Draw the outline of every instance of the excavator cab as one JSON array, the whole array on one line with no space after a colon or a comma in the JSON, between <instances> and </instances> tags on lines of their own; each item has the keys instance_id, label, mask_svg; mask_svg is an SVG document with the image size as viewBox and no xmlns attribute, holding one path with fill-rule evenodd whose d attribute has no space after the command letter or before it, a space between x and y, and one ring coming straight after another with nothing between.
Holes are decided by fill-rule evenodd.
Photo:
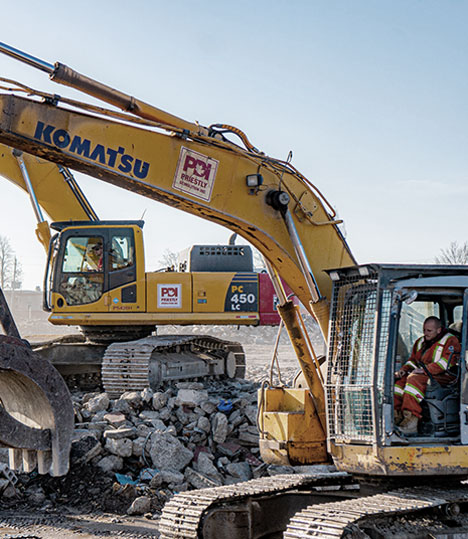
<instances>
[{"instance_id":1,"label":"excavator cab","mask_svg":"<svg viewBox=\"0 0 468 539\"><path fill-rule=\"evenodd\" d=\"M137 263L135 233L135 228L140 234L144 222L106 222L102 221L98 223L74 222L72 226L67 222L52 223L52 228L60 232L52 239L48 262L48 279L46 283L46 296L49 307L53 304L54 310L65 309L70 306L85 305L96 302L96 310L108 311L108 301L105 294L111 290L120 289L120 299L122 303L128 303L136 297Z\"/></svg>"},{"instance_id":2,"label":"excavator cab","mask_svg":"<svg viewBox=\"0 0 468 539\"><path fill-rule=\"evenodd\" d=\"M145 308L145 279L142 231L143 221L101 221L97 222L85 221L52 222L51 228L58 232L52 239L50 244L44 289L44 308L52 313L50 319L52 323L61 323L74 314L77 318L77 324L85 328L100 313L131 311L143 312ZM154 325L147 327L146 334L150 333Z\"/></svg>"},{"instance_id":3,"label":"excavator cab","mask_svg":"<svg viewBox=\"0 0 468 539\"><path fill-rule=\"evenodd\" d=\"M461 359L465 357L468 277L465 267L449 266L366 265L329 271L333 286L326 389L328 424L328 447L339 469L356 473L368 473L374 475L399 475L403 474L432 475L442 468L445 474L468 474L467 402L465 361L455 357L451 358L451 379L444 387L431 379L423 403L423 417L419 424L417 436L403 437L395 426L393 405L394 391L394 373L408 360L414 341L422 335L423 322L429 316L438 316L445 327L462 322L461 332L452 331L460 339L462 347Z\"/></svg>"}]
</instances>

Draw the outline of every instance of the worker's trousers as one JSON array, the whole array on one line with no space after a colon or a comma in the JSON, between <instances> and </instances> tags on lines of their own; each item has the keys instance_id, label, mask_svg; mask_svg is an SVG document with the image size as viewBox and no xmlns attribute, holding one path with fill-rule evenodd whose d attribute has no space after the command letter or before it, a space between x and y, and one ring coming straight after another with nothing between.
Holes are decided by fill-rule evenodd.
<instances>
[{"instance_id":1,"label":"worker's trousers","mask_svg":"<svg viewBox=\"0 0 468 539\"><path fill-rule=\"evenodd\" d=\"M414 374L410 373L395 382L394 401L395 410L408 410L414 415L421 419L422 408L420 404L425 396L428 380L427 374ZM438 375L434 376L435 380L445 386L454 379L450 374L443 373Z\"/></svg>"},{"instance_id":2,"label":"worker's trousers","mask_svg":"<svg viewBox=\"0 0 468 539\"><path fill-rule=\"evenodd\" d=\"M408 410L420 419L422 410L420 404L420 403L424 398L428 380L428 376L425 374L412 374L410 373L395 382L394 403L395 410Z\"/></svg>"}]
</instances>

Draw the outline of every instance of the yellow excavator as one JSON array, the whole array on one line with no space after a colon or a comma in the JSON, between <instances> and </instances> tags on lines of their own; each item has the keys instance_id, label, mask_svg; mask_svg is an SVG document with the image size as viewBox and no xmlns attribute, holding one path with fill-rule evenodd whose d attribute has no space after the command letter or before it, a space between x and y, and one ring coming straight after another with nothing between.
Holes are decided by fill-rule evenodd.
<instances>
[{"instance_id":1,"label":"yellow excavator","mask_svg":"<svg viewBox=\"0 0 468 539\"><path fill-rule=\"evenodd\" d=\"M317 188L309 182L289 163L272 158L257 150L240 130L220 123L205 127L176 117L78 73L60 63L53 65L0 43L0 50L48 73L52 80L72 87L125 111L118 112L16 85L32 97L19 97L16 92L0 95L0 142L222 224L249 240L265 256L279 301L278 309L292 341L303 375L302 388L263 386L259 394L260 451L265 462L300 464L335 463L337 473L324 468L306 473L255 479L241 484L178 494L164 508L159 530L162 537L246 538L287 537L425 537L466 536L467 486L461 481L468 477L468 401L466 363L468 300L468 278L466 267L429 265L355 264L332 209ZM393 404L395 371L404 362L426 316L438 315L445 326L460 323L461 360L454 359L453 383L442 387L431 381L417 435L404 437L395 425ZM326 369L321 369L298 310L286 296L280 275L318 322L328 345ZM52 302L66 298L56 289ZM239 136L242 146L231 142L230 135Z\"/></svg>"},{"instance_id":2,"label":"yellow excavator","mask_svg":"<svg viewBox=\"0 0 468 539\"><path fill-rule=\"evenodd\" d=\"M167 324L186 325L190 324L279 325L280 318L275 308L275 294L268 274L254 272L252 248L247 245L195 245L181 253L178 266L151 272L145 272L143 221L101 221L70 171L66 168L0 144L0 174L29 194L37 221L36 235L48 253L47 276L44 285L44 304L53 325L80 326L85 336L68 336L32 345L35 351L52 362L67 379L99 379L103 356L102 384L112 396L127 390L140 390L149 385L154 389L165 381L226 374L230 377L243 377L245 370L245 355L241 345L205 335L180 335L147 338L142 342L130 344L128 340L147 337L159 326ZM131 354L135 355L139 349L138 360L130 361L124 376L113 368L111 359L118 355L120 363ZM44 210L54 221L50 227L44 216ZM51 227L55 234L51 242ZM110 349L108 345L117 341Z\"/></svg>"}]
</instances>

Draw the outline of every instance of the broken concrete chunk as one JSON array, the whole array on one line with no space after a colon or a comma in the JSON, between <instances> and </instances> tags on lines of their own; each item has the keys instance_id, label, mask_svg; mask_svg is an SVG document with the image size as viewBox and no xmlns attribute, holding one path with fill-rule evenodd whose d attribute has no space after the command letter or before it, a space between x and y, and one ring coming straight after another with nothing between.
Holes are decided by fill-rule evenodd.
<instances>
[{"instance_id":1,"label":"broken concrete chunk","mask_svg":"<svg viewBox=\"0 0 468 539\"><path fill-rule=\"evenodd\" d=\"M107 473L115 471L120 471L123 466L123 459L116 455L109 455L98 461L97 465L103 472Z\"/></svg>"},{"instance_id":2,"label":"broken concrete chunk","mask_svg":"<svg viewBox=\"0 0 468 539\"><path fill-rule=\"evenodd\" d=\"M186 405L194 408L202 403L208 399L208 393L206 390L198 389L179 389L176 399L175 403L177 406L181 406Z\"/></svg>"},{"instance_id":3,"label":"broken concrete chunk","mask_svg":"<svg viewBox=\"0 0 468 539\"><path fill-rule=\"evenodd\" d=\"M127 438L122 439L118 439L108 438L106 441L105 448L111 453L120 457L128 457L132 456L132 451L133 445L131 440Z\"/></svg>"},{"instance_id":4,"label":"broken concrete chunk","mask_svg":"<svg viewBox=\"0 0 468 539\"><path fill-rule=\"evenodd\" d=\"M212 428L213 440L218 443L223 443L226 439L228 431L228 421L226 416L223 413L219 412L214 415L212 422Z\"/></svg>"},{"instance_id":5,"label":"broken concrete chunk","mask_svg":"<svg viewBox=\"0 0 468 539\"><path fill-rule=\"evenodd\" d=\"M222 485L222 479L221 475L216 467L213 463L214 456L206 452L200 452L198 456L197 462L193 465L195 470L212 480Z\"/></svg>"},{"instance_id":6,"label":"broken concrete chunk","mask_svg":"<svg viewBox=\"0 0 468 539\"><path fill-rule=\"evenodd\" d=\"M220 484L189 467L187 467L185 471L185 477L187 480L193 487L198 489L203 488L211 487L220 486Z\"/></svg>"},{"instance_id":7,"label":"broken concrete chunk","mask_svg":"<svg viewBox=\"0 0 468 539\"><path fill-rule=\"evenodd\" d=\"M168 398L167 394L160 392L155 392L152 398L152 406L155 411L158 411L165 407L167 403L168 399Z\"/></svg>"},{"instance_id":8,"label":"broken concrete chunk","mask_svg":"<svg viewBox=\"0 0 468 539\"><path fill-rule=\"evenodd\" d=\"M94 414L100 411L106 411L110 403L110 400L107 393L102 393L90 399L84 406L87 411Z\"/></svg>"},{"instance_id":9,"label":"broken concrete chunk","mask_svg":"<svg viewBox=\"0 0 468 539\"><path fill-rule=\"evenodd\" d=\"M147 513L151 510L151 498L148 496L141 496L136 498L131 505L127 511L127 515L141 515Z\"/></svg>"},{"instance_id":10,"label":"broken concrete chunk","mask_svg":"<svg viewBox=\"0 0 468 539\"><path fill-rule=\"evenodd\" d=\"M248 420L249 420L250 424L256 426L257 424L257 416L258 410L257 406L253 405L247 405L243 411Z\"/></svg>"},{"instance_id":11,"label":"broken concrete chunk","mask_svg":"<svg viewBox=\"0 0 468 539\"><path fill-rule=\"evenodd\" d=\"M236 478L238 478L242 481L249 481L252 477L252 472L250 466L247 462L239 462L237 463L231 463L226 466L226 471L231 475Z\"/></svg>"},{"instance_id":12,"label":"broken concrete chunk","mask_svg":"<svg viewBox=\"0 0 468 539\"><path fill-rule=\"evenodd\" d=\"M224 443L220 443L217 447L219 452L228 457L232 458L236 456L242 449L241 445L238 444L233 442L225 442Z\"/></svg>"},{"instance_id":13,"label":"broken concrete chunk","mask_svg":"<svg viewBox=\"0 0 468 539\"><path fill-rule=\"evenodd\" d=\"M103 417L103 419L109 423L111 425L117 428L121 426L126 423L126 418L124 414L120 413L106 413Z\"/></svg>"},{"instance_id":14,"label":"broken concrete chunk","mask_svg":"<svg viewBox=\"0 0 468 539\"><path fill-rule=\"evenodd\" d=\"M140 394L143 401L143 402L148 403L152 400L153 396L153 392L150 388L146 388L142 390Z\"/></svg>"},{"instance_id":15,"label":"broken concrete chunk","mask_svg":"<svg viewBox=\"0 0 468 539\"><path fill-rule=\"evenodd\" d=\"M182 444L177 438L166 432L156 431L151 437L149 452L154 467L158 469L169 469L177 471L181 470L190 463L193 457L193 453Z\"/></svg>"},{"instance_id":16,"label":"broken concrete chunk","mask_svg":"<svg viewBox=\"0 0 468 539\"><path fill-rule=\"evenodd\" d=\"M127 428L129 427L122 428L105 430L103 435L105 439L120 439L134 437L136 434L136 427Z\"/></svg>"},{"instance_id":17,"label":"broken concrete chunk","mask_svg":"<svg viewBox=\"0 0 468 539\"><path fill-rule=\"evenodd\" d=\"M131 407L135 409L141 406L143 402L143 399L140 391L130 391L130 392L126 392L121 395L119 399L120 401L124 401L128 403Z\"/></svg>"},{"instance_id":18,"label":"broken concrete chunk","mask_svg":"<svg viewBox=\"0 0 468 539\"><path fill-rule=\"evenodd\" d=\"M211 429L211 425L210 421L207 417L203 416L200 416L197 422L197 427L206 433L209 433Z\"/></svg>"},{"instance_id":19,"label":"broken concrete chunk","mask_svg":"<svg viewBox=\"0 0 468 539\"><path fill-rule=\"evenodd\" d=\"M217 407L217 401L214 401L209 399L201 403L200 402L200 407L204 412L208 414L212 414L216 411Z\"/></svg>"}]
</instances>

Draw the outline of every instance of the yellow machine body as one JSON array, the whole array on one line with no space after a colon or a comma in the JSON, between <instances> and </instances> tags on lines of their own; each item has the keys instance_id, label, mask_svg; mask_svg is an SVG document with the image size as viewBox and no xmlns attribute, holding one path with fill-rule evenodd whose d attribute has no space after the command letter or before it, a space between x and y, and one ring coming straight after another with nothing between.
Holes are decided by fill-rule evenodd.
<instances>
[{"instance_id":1,"label":"yellow machine body","mask_svg":"<svg viewBox=\"0 0 468 539\"><path fill-rule=\"evenodd\" d=\"M180 325L197 324L259 325L264 319L260 313L265 287L260 274L253 272L186 272L162 271L145 273L143 234L141 227L131 223L74 225L65 222L52 250L52 257L49 261L51 277L50 294L50 321L56 325L102 326L147 326L153 329L155 325L174 324ZM104 245L103 263L99 268L99 261L92 250L98 241ZM273 297L270 293L271 312L268 319L271 324L279 316L274 312Z\"/></svg>"},{"instance_id":2,"label":"yellow machine body","mask_svg":"<svg viewBox=\"0 0 468 539\"><path fill-rule=\"evenodd\" d=\"M326 444L326 434L322 428L309 390L281 387L282 388L260 388L258 395L259 409L260 449L263 461L281 465L300 465L312 463L324 463L329 461Z\"/></svg>"}]
</instances>

